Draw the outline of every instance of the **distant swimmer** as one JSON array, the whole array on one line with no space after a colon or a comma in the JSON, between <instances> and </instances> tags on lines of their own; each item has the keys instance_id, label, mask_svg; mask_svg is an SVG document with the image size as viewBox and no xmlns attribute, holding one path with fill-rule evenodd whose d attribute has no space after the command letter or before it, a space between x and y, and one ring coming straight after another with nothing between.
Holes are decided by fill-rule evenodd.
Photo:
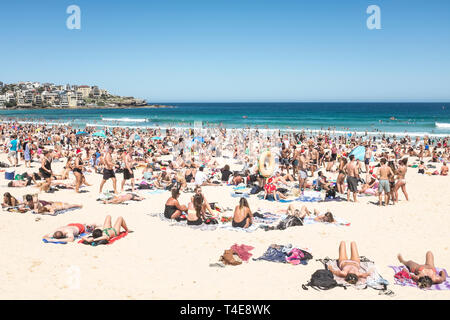
<instances>
[{"instance_id":1,"label":"distant swimmer","mask_svg":"<svg viewBox=\"0 0 450 320\"><path fill-rule=\"evenodd\" d=\"M243 119L247 119L249 117L247 116L243 116Z\"/></svg>"}]
</instances>

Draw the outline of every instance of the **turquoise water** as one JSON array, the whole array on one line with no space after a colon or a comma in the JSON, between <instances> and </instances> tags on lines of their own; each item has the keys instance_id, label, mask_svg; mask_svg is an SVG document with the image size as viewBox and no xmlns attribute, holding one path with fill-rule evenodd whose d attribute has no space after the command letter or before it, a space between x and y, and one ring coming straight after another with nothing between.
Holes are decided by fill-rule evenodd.
<instances>
[{"instance_id":1,"label":"turquoise water","mask_svg":"<svg viewBox=\"0 0 450 320\"><path fill-rule=\"evenodd\" d=\"M450 135L450 102L438 103L176 103L164 102L177 108L170 109L155 109L149 108L127 109L93 109L71 110L0 110L0 117L4 120L11 118L35 122L46 121L54 123L61 122L81 127L88 125L112 125L146 127L150 126L171 127L175 126L188 127L193 126L196 121L203 121L203 126L221 124L228 128L258 127L276 129L313 129L317 130L332 128L337 131L354 131L359 132L372 131L401 134L425 134Z\"/></svg>"}]
</instances>

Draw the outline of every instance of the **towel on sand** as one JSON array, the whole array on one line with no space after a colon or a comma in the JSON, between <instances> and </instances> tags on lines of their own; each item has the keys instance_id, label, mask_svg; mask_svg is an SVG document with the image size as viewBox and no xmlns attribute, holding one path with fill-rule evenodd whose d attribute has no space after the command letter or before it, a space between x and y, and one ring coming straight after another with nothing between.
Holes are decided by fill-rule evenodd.
<instances>
[{"instance_id":1,"label":"towel on sand","mask_svg":"<svg viewBox=\"0 0 450 320\"><path fill-rule=\"evenodd\" d=\"M351 285L344 280L346 279L334 275L334 279L336 280L338 284L341 284L345 286L350 286L356 289L365 289L368 287L378 290L386 290L387 285L390 283L380 275L373 261L371 261L364 257L359 257L361 258L360 267L364 272L372 271L371 275L364 280L360 279L358 281L355 285ZM334 270L339 270L336 259L325 258L323 261L327 267L331 266Z\"/></svg>"},{"instance_id":2,"label":"towel on sand","mask_svg":"<svg viewBox=\"0 0 450 320\"><path fill-rule=\"evenodd\" d=\"M72 208L68 209L55 211L55 213L53 214L41 214L34 210L31 211L32 214L44 215L49 216L55 216L63 214L69 212L74 211L82 208Z\"/></svg>"},{"instance_id":3,"label":"towel on sand","mask_svg":"<svg viewBox=\"0 0 450 320\"><path fill-rule=\"evenodd\" d=\"M436 268L436 270L438 274L442 271L444 271L446 275L446 281L440 284L435 284L433 285L428 289L433 290L450 290L450 279L446 270L441 268ZM418 288L417 284L411 279L407 280L402 280L395 278L394 277L395 283L395 284L403 286L409 286ZM393 269L394 273L396 274L401 271L404 270L409 273L408 269L404 266L388 266Z\"/></svg>"},{"instance_id":4,"label":"towel on sand","mask_svg":"<svg viewBox=\"0 0 450 320\"><path fill-rule=\"evenodd\" d=\"M41 240L45 243L56 244L67 244L67 242L59 241L54 241L56 242L45 240L47 239L43 239ZM76 237L75 237L74 241L80 239L85 236L89 235L88 233L84 233L82 234L81 234Z\"/></svg>"},{"instance_id":5,"label":"towel on sand","mask_svg":"<svg viewBox=\"0 0 450 320\"><path fill-rule=\"evenodd\" d=\"M246 262L248 262L249 259L252 255L252 253L248 252L254 249L254 247L245 245L244 244L240 245L234 244L231 248L239 257L242 260Z\"/></svg>"},{"instance_id":6,"label":"towel on sand","mask_svg":"<svg viewBox=\"0 0 450 320\"><path fill-rule=\"evenodd\" d=\"M110 238L107 244L105 245L110 245L116 241L121 239L127 236L128 234L128 232L121 232L118 236ZM78 241L78 243L83 244L83 240L79 240L81 241Z\"/></svg>"}]
</instances>

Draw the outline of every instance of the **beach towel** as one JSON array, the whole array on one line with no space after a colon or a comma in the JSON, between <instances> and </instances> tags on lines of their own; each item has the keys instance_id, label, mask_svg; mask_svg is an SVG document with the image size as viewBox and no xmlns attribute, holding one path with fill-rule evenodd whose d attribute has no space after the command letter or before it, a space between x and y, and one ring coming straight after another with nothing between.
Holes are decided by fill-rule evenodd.
<instances>
[{"instance_id":1,"label":"beach towel","mask_svg":"<svg viewBox=\"0 0 450 320\"><path fill-rule=\"evenodd\" d=\"M156 195L161 194L166 192L168 190L157 189L155 190L147 191L143 192L143 194L154 195Z\"/></svg>"},{"instance_id":2,"label":"beach towel","mask_svg":"<svg viewBox=\"0 0 450 320\"><path fill-rule=\"evenodd\" d=\"M444 271L446 275L446 281L440 284L435 284L430 287L429 290L450 290L450 279L446 270L441 268L436 268L436 270L438 274L442 271ZM415 287L418 288L417 284L411 279L407 279L406 277L395 277L394 280L396 285ZM410 275L412 275L411 274L405 266L388 266L393 269L393 270L396 275L400 272L405 271Z\"/></svg>"},{"instance_id":3,"label":"beach towel","mask_svg":"<svg viewBox=\"0 0 450 320\"><path fill-rule=\"evenodd\" d=\"M204 231L213 231L220 227L220 225L218 224L206 224L204 223L200 225L189 225L187 224L187 220L182 220L178 221L166 218L163 213L159 213L155 215L160 217L160 219L169 223L170 223L170 226L188 227L190 228L199 230ZM149 216L155 216L153 215L149 214L151 215Z\"/></svg>"},{"instance_id":4,"label":"beach towel","mask_svg":"<svg viewBox=\"0 0 450 320\"><path fill-rule=\"evenodd\" d=\"M387 295L393 295L394 293L386 288L389 284L389 282L381 276L374 262L370 260L363 256L360 256L360 268L365 272L372 271L371 275L365 279L359 279L356 284L350 284L343 278L334 275L336 282L341 285L348 287L352 287L359 290L364 289L370 288L383 291ZM339 270L337 263L337 259L332 259L328 258L317 260L325 264L327 268L331 266L334 270Z\"/></svg>"},{"instance_id":5,"label":"beach towel","mask_svg":"<svg viewBox=\"0 0 450 320\"><path fill-rule=\"evenodd\" d=\"M349 226L352 224L343 219L338 217L334 217L335 221L334 223L321 222L317 221L314 220L315 217L311 217L307 216L303 219L303 224L305 225L320 224L318 223L323 224L339 226Z\"/></svg>"},{"instance_id":6,"label":"beach towel","mask_svg":"<svg viewBox=\"0 0 450 320\"><path fill-rule=\"evenodd\" d=\"M53 214L41 214L34 210L31 211L32 214L38 215L51 216L55 216L67 213L68 212L74 211L82 208L72 208L68 209L55 211L55 213Z\"/></svg>"},{"instance_id":7,"label":"beach towel","mask_svg":"<svg viewBox=\"0 0 450 320\"><path fill-rule=\"evenodd\" d=\"M55 242L49 241L45 239L43 239L41 240L45 243L56 244L67 244L68 242L59 241ZM78 240L85 236L87 236L90 234L88 233L83 233L75 237L74 241Z\"/></svg>"},{"instance_id":8,"label":"beach towel","mask_svg":"<svg viewBox=\"0 0 450 320\"><path fill-rule=\"evenodd\" d=\"M249 259L252 255L252 253L248 252L254 249L254 247L245 245L244 244L240 245L234 244L231 248L239 257L242 260L246 262L248 262Z\"/></svg>"},{"instance_id":9,"label":"beach towel","mask_svg":"<svg viewBox=\"0 0 450 320\"><path fill-rule=\"evenodd\" d=\"M248 193L236 193L232 192L231 195L234 198L249 198L250 196L250 194Z\"/></svg>"},{"instance_id":10,"label":"beach towel","mask_svg":"<svg viewBox=\"0 0 450 320\"><path fill-rule=\"evenodd\" d=\"M118 236L110 238L108 242L104 245L110 245L119 240L127 236L128 234L128 232L121 232ZM97 246L98 244L94 242L90 244L93 246ZM83 245L83 242L85 241L81 240L77 242Z\"/></svg>"}]
</instances>

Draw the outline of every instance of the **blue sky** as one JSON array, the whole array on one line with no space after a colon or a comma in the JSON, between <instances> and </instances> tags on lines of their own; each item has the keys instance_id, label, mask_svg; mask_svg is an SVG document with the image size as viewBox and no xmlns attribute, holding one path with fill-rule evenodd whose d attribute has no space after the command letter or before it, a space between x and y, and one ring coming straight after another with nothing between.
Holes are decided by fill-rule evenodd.
<instances>
[{"instance_id":1,"label":"blue sky","mask_svg":"<svg viewBox=\"0 0 450 320\"><path fill-rule=\"evenodd\" d=\"M0 13L0 81L6 82L29 81L98 85L116 94L148 98L151 102L254 101L450 101L450 0L421 1L417 0L314 0L196 0L134 1L75 0L27 1L2 1ZM381 9L381 30L370 30L365 26L368 15L365 11L369 5L378 5ZM66 29L67 7L74 4L81 8L81 30Z\"/></svg>"}]
</instances>

